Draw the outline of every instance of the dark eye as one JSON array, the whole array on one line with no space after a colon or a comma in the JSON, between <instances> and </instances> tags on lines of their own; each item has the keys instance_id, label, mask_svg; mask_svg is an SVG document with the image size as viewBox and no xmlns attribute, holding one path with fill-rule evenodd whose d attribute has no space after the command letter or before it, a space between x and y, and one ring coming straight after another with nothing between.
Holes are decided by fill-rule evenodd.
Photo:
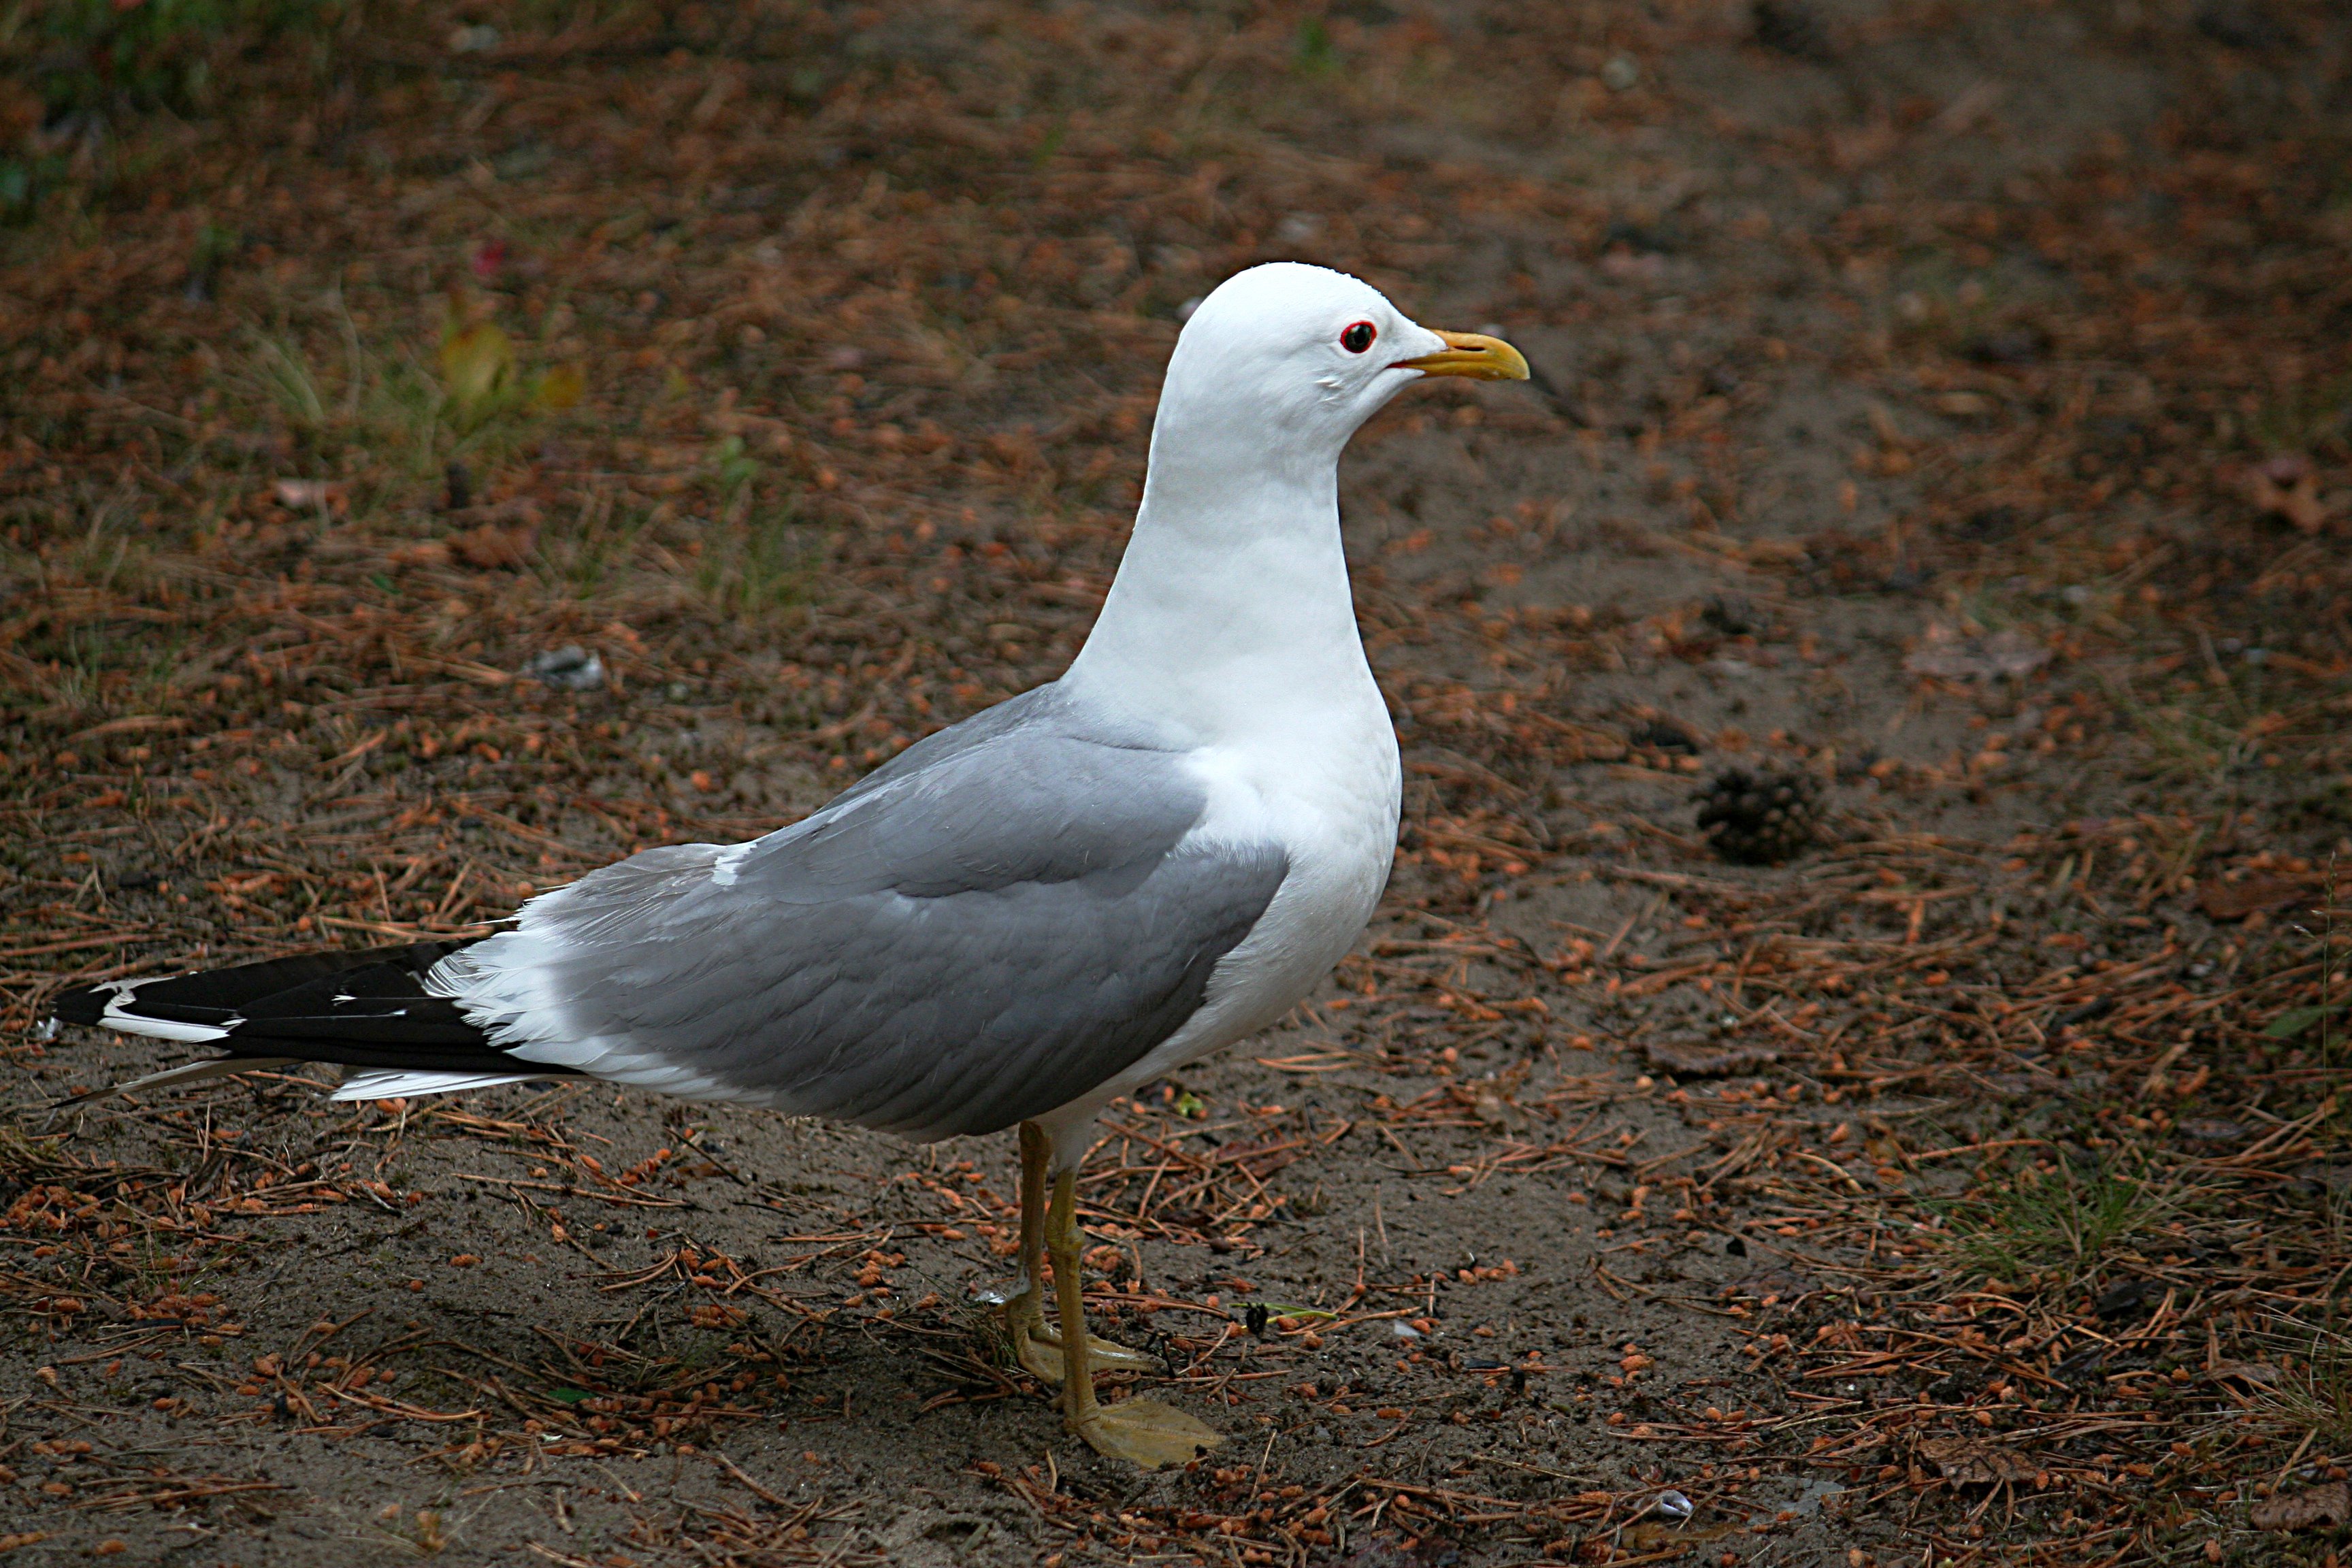
<instances>
[{"instance_id":1,"label":"dark eye","mask_svg":"<svg viewBox=\"0 0 2352 1568\"><path fill-rule=\"evenodd\" d=\"M1339 336L1339 342L1349 353L1360 354L1367 352L1376 339L1377 330L1371 322L1360 321L1345 328Z\"/></svg>"}]
</instances>

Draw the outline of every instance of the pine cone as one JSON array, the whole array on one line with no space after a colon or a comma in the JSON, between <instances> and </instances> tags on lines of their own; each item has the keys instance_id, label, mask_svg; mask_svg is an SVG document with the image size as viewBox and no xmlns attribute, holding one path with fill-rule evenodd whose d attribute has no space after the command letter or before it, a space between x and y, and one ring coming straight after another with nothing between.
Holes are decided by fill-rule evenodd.
<instances>
[{"instance_id":1,"label":"pine cone","mask_svg":"<svg viewBox=\"0 0 2352 1568\"><path fill-rule=\"evenodd\" d=\"M1718 774L1697 793L1697 823L1719 855L1734 863L1765 865L1785 861L1817 841L1820 832L1819 784L1807 773L1730 768Z\"/></svg>"}]
</instances>

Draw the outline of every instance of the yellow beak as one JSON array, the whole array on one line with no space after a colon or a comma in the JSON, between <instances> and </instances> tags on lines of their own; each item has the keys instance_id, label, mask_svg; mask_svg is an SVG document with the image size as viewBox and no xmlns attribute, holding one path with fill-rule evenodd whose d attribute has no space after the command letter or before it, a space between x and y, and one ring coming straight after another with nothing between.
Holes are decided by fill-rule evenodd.
<instances>
[{"instance_id":1,"label":"yellow beak","mask_svg":"<svg viewBox=\"0 0 2352 1568\"><path fill-rule=\"evenodd\" d=\"M1416 369L1430 376L1447 375L1489 380L1528 380L1530 374L1528 363L1518 351L1507 342L1490 336L1441 331L1436 333L1449 347L1437 353L1400 362L1400 367Z\"/></svg>"}]
</instances>

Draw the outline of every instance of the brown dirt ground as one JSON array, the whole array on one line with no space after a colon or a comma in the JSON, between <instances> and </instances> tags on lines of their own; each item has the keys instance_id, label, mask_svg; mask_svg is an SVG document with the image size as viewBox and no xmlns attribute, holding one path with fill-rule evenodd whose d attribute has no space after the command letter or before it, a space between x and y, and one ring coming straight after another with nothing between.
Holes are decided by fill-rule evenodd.
<instances>
[{"instance_id":1,"label":"brown dirt ground","mask_svg":"<svg viewBox=\"0 0 2352 1568\"><path fill-rule=\"evenodd\" d=\"M67 172L0 245L0 867L9 1131L0 1131L0 1556L263 1566L420 1558L573 1564L1681 1562L1827 1564L2339 1561L2352 1394L2329 1302L2348 1265L2326 908L2352 809L2345 497L2352 492L2352 194L2345 14L2314 0L1589 5L537 5L381 6L224 66L208 116L84 114L22 132ZM1146 1478L1091 1457L1002 1355L976 1293L1006 1279L1008 1140L936 1146L580 1088L343 1109L278 1076L60 1113L48 1102L177 1058L169 1047L32 1030L60 984L477 923L633 847L766 830L923 732L1056 673L1116 562L1175 312L1225 272L1275 255L1356 269L1431 322L1508 332L1543 384L1414 392L1359 438L1344 479L1363 622L1408 750L1407 825L1391 895L1357 955L1282 1028L1114 1111L1086 1179L1103 1314L1171 1363L1157 1389L1233 1435L1193 1471ZM1693 789L1730 766L1816 780L1819 838L1781 866L1727 865L1694 825ZM516 673L567 644L595 651L610 680L575 694Z\"/></svg>"}]
</instances>

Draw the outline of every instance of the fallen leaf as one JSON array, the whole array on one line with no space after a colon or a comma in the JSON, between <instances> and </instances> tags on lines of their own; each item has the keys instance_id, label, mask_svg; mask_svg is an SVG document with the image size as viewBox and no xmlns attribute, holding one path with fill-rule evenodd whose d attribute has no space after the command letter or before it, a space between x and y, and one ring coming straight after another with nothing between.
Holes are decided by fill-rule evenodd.
<instances>
[{"instance_id":1,"label":"fallen leaf","mask_svg":"<svg viewBox=\"0 0 2352 1568\"><path fill-rule=\"evenodd\" d=\"M448 395L462 421L476 421L487 415L512 382L516 361L511 341L495 322L482 321L458 329L453 321L441 344L438 357Z\"/></svg>"},{"instance_id":2,"label":"fallen leaf","mask_svg":"<svg viewBox=\"0 0 2352 1568\"><path fill-rule=\"evenodd\" d=\"M537 531L535 526L524 525L509 528L484 525L452 537L447 542L450 551L465 563L483 570L520 567L536 545Z\"/></svg>"},{"instance_id":3,"label":"fallen leaf","mask_svg":"<svg viewBox=\"0 0 2352 1568\"><path fill-rule=\"evenodd\" d=\"M2343 1004L2329 1006L2307 1005L2287 1009L2275 1017L2263 1031L2263 1037L2277 1040L2292 1039L2299 1037L2328 1016L2346 1010Z\"/></svg>"},{"instance_id":4,"label":"fallen leaf","mask_svg":"<svg viewBox=\"0 0 2352 1568\"><path fill-rule=\"evenodd\" d=\"M1919 647L1904 659L1906 673L1948 679L1972 680L2022 678L2048 663L2053 656L2049 647L2017 628L2004 628L1984 636L1970 636L1941 624L1931 624L1924 634Z\"/></svg>"},{"instance_id":5,"label":"fallen leaf","mask_svg":"<svg viewBox=\"0 0 2352 1568\"><path fill-rule=\"evenodd\" d=\"M1927 1438L1918 1445L1918 1452L1955 1486L1994 1485L2032 1480L2039 1468L2029 1460L2004 1448L1962 1437Z\"/></svg>"},{"instance_id":6,"label":"fallen leaf","mask_svg":"<svg viewBox=\"0 0 2352 1568\"><path fill-rule=\"evenodd\" d=\"M1651 1066L1681 1077L1719 1076L1778 1062L1780 1054L1776 1049L1761 1046L1743 1045L1713 1049L1692 1044L1649 1043L1643 1048Z\"/></svg>"},{"instance_id":7,"label":"fallen leaf","mask_svg":"<svg viewBox=\"0 0 2352 1568\"><path fill-rule=\"evenodd\" d=\"M552 368L539 378L532 391L531 401L536 407L551 410L569 409L578 405L585 394L584 375L578 367L566 365Z\"/></svg>"},{"instance_id":8,"label":"fallen leaf","mask_svg":"<svg viewBox=\"0 0 2352 1568\"><path fill-rule=\"evenodd\" d=\"M2248 472L2248 488L2252 503L2264 514L2281 518L2305 533L2316 533L2324 527L2331 510L2319 494L2317 476L2306 460L2295 455L2273 458Z\"/></svg>"},{"instance_id":9,"label":"fallen leaf","mask_svg":"<svg viewBox=\"0 0 2352 1568\"><path fill-rule=\"evenodd\" d=\"M2240 920L2258 911L2277 909L2294 903L2310 889L2306 882L2285 877L2255 876L2235 883L2211 879L2201 884L2197 894L2198 906L2209 918L2218 921Z\"/></svg>"},{"instance_id":10,"label":"fallen leaf","mask_svg":"<svg viewBox=\"0 0 2352 1568\"><path fill-rule=\"evenodd\" d=\"M2280 1532L2344 1523L2352 1520L2352 1485L2338 1480L2285 1496L2276 1496L2256 1502L2249 1511L2249 1521L2255 1528Z\"/></svg>"}]
</instances>

